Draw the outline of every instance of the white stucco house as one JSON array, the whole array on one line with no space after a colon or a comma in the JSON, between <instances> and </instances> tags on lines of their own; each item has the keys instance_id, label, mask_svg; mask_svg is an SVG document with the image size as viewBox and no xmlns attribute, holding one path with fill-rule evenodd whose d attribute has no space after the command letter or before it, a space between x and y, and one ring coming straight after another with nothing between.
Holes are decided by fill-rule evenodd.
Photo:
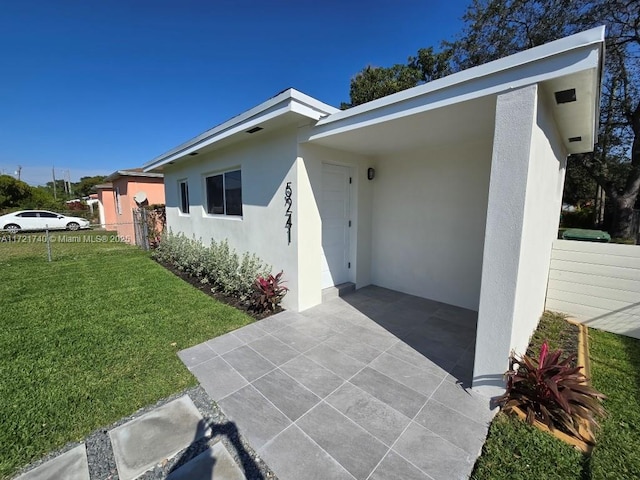
<instances>
[{"instance_id":1,"label":"white stucco house","mask_svg":"<svg viewBox=\"0 0 640 480\"><path fill-rule=\"evenodd\" d=\"M227 238L237 250L254 252L279 271L284 270L289 290L284 307L300 311L321 303L323 289L350 281L358 288L372 284L478 311L477 335L473 387L487 393L501 385L510 350L523 352L543 310L552 243L557 235L566 161L568 154L592 151L596 139L601 75L604 52L604 27L593 29L346 110L341 111L291 88L145 164L145 172L164 172L168 227L205 241Z\"/></svg>"}]
</instances>

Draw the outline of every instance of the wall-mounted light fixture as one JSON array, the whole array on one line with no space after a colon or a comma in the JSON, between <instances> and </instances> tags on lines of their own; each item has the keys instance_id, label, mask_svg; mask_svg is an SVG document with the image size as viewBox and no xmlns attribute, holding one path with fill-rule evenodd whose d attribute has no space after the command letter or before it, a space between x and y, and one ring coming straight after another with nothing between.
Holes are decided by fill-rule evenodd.
<instances>
[{"instance_id":1,"label":"wall-mounted light fixture","mask_svg":"<svg viewBox=\"0 0 640 480\"><path fill-rule=\"evenodd\" d=\"M375 169L370 167L367 171L367 176L368 180L373 180L375 177Z\"/></svg>"}]
</instances>

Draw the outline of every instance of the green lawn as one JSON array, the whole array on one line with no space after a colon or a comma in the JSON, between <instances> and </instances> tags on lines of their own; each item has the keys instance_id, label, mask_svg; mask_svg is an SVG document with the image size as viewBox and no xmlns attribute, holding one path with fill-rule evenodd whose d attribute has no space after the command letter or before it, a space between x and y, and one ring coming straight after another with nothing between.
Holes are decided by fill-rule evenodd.
<instances>
[{"instance_id":1,"label":"green lawn","mask_svg":"<svg viewBox=\"0 0 640 480\"><path fill-rule=\"evenodd\" d=\"M592 385L609 397L604 403L608 415L601 423L601 428L597 434L597 444L590 457L583 455L562 442L519 421L498 413L492 424L481 456L476 463L472 478L478 480L504 480L574 479L587 480L640 478L640 340L589 329ZM548 337L552 346L562 344L564 335L560 318L548 315L543 318L538 334L534 336L534 341L539 342Z\"/></svg>"},{"instance_id":2,"label":"green lawn","mask_svg":"<svg viewBox=\"0 0 640 480\"><path fill-rule=\"evenodd\" d=\"M0 478L11 476L17 469L67 442L80 440L89 433L162 398L197 383L178 358L176 352L251 322L250 317L203 294L164 269L135 247L107 240L114 237L96 232L78 234L89 238L73 243L65 242L61 233L52 244L54 262L46 262L46 245L38 241L0 242L0 419Z\"/></svg>"}]
</instances>

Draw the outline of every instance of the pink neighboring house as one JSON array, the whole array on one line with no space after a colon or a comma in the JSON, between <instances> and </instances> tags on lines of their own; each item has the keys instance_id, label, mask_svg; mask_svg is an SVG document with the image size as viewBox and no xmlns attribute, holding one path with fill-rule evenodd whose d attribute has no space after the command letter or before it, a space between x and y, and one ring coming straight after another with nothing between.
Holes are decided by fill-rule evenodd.
<instances>
[{"instance_id":1,"label":"pink neighboring house","mask_svg":"<svg viewBox=\"0 0 640 480\"><path fill-rule=\"evenodd\" d=\"M104 184L97 185L99 214L102 228L116 231L120 237L129 243L135 244L135 231L133 223L133 209L143 206L165 203L164 183L163 174L143 172L141 168L136 168L125 170L118 170L107 177Z\"/></svg>"}]
</instances>

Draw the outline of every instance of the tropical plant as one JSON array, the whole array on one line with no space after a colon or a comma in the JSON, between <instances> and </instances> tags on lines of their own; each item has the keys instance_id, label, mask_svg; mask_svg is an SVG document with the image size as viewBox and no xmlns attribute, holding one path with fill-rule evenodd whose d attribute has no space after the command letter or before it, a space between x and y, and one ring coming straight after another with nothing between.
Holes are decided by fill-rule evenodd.
<instances>
[{"instance_id":1,"label":"tropical plant","mask_svg":"<svg viewBox=\"0 0 640 480\"><path fill-rule=\"evenodd\" d=\"M580 433L581 423L591 430L598 426L596 418L605 414L601 401L606 397L586 383L587 379L581 371L582 366L574 366L575 355L570 355L561 360L562 349L550 353L546 341L542 346L538 360L523 354L521 359L514 355L510 356L510 368L505 374L507 381L506 393L496 399L497 404L507 413L517 407L525 413L527 423L533 424L536 419L552 430L557 429L582 440L591 440Z\"/></svg>"},{"instance_id":2,"label":"tropical plant","mask_svg":"<svg viewBox=\"0 0 640 480\"><path fill-rule=\"evenodd\" d=\"M254 283L254 293L251 302L251 308L257 312L274 311L280 303L288 290L286 286L282 285L282 280L283 270L275 276L271 274L267 277L259 276Z\"/></svg>"}]
</instances>

